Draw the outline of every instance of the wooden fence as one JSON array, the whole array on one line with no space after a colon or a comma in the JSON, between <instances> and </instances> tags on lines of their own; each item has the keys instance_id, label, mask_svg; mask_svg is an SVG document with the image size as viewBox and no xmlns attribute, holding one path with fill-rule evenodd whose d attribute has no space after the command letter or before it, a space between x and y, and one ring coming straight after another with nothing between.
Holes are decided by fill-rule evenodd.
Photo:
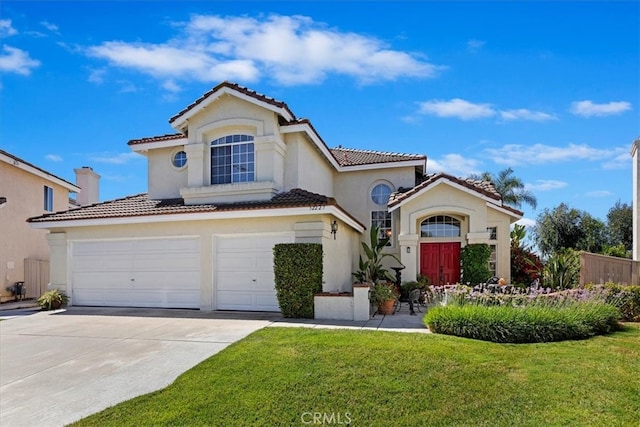
<instances>
[{"instance_id":1,"label":"wooden fence","mask_svg":"<svg viewBox=\"0 0 640 427\"><path fill-rule=\"evenodd\" d=\"M24 278L25 282L24 284L26 292L25 298L30 299L37 298L47 291L47 286L49 282L49 261L32 259L24 259Z\"/></svg>"},{"instance_id":2,"label":"wooden fence","mask_svg":"<svg viewBox=\"0 0 640 427\"><path fill-rule=\"evenodd\" d=\"M581 286L589 283L602 284L608 282L612 282L620 284L640 284L640 261L634 261L627 259L596 254L585 252L580 252L580 277L579 282Z\"/></svg>"}]
</instances>

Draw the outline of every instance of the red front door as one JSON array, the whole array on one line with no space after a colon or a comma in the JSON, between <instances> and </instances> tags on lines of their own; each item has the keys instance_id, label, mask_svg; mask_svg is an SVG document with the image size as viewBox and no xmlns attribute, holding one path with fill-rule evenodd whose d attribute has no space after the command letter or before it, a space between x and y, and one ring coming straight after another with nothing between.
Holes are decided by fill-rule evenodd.
<instances>
[{"instance_id":1,"label":"red front door","mask_svg":"<svg viewBox=\"0 0 640 427\"><path fill-rule=\"evenodd\" d=\"M459 242L453 243L422 243L420 246L420 273L428 277L431 284L439 285L454 284L460 281L460 248L461 246Z\"/></svg>"}]
</instances>

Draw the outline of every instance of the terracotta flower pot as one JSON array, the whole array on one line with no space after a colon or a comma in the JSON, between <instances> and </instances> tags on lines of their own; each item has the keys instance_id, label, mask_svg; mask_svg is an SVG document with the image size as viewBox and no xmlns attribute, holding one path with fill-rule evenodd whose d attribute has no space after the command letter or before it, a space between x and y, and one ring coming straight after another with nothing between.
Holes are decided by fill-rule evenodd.
<instances>
[{"instance_id":1,"label":"terracotta flower pot","mask_svg":"<svg viewBox=\"0 0 640 427\"><path fill-rule=\"evenodd\" d=\"M394 310L395 305L395 301L394 299L390 299L380 303L378 307L378 313L381 314L387 315L388 314L392 314Z\"/></svg>"}]
</instances>

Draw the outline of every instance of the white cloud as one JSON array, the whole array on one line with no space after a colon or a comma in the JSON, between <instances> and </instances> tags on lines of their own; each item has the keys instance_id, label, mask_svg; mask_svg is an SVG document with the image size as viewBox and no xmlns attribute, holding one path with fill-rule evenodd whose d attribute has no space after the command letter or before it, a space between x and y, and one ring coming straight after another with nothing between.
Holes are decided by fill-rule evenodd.
<instances>
[{"instance_id":1,"label":"white cloud","mask_svg":"<svg viewBox=\"0 0 640 427\"><path fill-rule=\"evenodd\" d=\"M45 156L45 160L46 159L53 162L62 162L63 160L63 159L60 155L54 154L48 154Z\"/></svg>"},{"instance_id":2,"label":"white cloud","mask_svg":"<svg viewBox=\"0 0 640 427\"><path fill-rule=\"evenodd\" d=\"M12 21L9 19L4 20L0 19L0 38L12 36L17 34L18 32L12 25Z\"/></svg>"},{"instance_id":3,"label":"white cloud","mask_svg":"<svg viewBox=\"0 0 640 427\"><path fill-rule=\"evenodd\" d=\"M472 39L467 42L467 50L472 53L477 53L486 43L487 42L475 39Z\"/></svg>"},{"instance_id":4,"label":"white cloud","mask_svg":"<svg viewBox=\"0 0 640 427\"><path fill-rule=\"evenodd\" d=\"M551 146L542 144L525 145L515 144L508 144L500 148L488 148L484 150L484 154L492 159L495 163L513 166L525 164L539 164L557 162L583 160L588 160L592 161L608 159L617 154L617 149L600 149L571 143L564 147Z\"/></svg>"},{"instance_id":5,"label":"white cloud","mask_svg":"<svg viewBox=\"0 0 640 427\"><path fill-rule=\"evenodd\" d=\"M547 191L554 190L566 187L568 185L566 182L555 180L536 180L536 184L531 184L529 183L525 184L525 189L535 191Z\"/></svg>"},{"instance_id":6,"label":"white cloud","mask_svg":"<svg viewBox=\"0 0 640 427\"><path fill-rule=\"evenodd\" d=\"M521 120L537 121L540 122L553 120L557 120L557 117L555 115L537 111L533 111L526 109L513 109L511 110L501 110L500 113L501 118L506 121Z\"/></svg>"},{"instance_id":7,"label":"white cloud","mask_svg":"<svg viewBox=\"0 0 640 427\"><path fill-rule=\"evenodd\" d=\"M90 160L100 163L113 164L118 165L125 164L133 160L143 158L139 154L132 152L126 153L119 153L115 154L111 153L96 153L89 156Z\"/></svg>"},{"instance_id":8,"label":"white cloud","mask_svg":"<svg viewBox=\"0 0 640 427\"><path fill-rule=\"evenodd\" d=\"M489 117L493 116L497 113L491 106L491 104L475 104L459 98L455 98L448 101L436 100L419 103L420 108L419 113L441 117L450 118L457 118L463 120L469 120Z\"/></svg>"},{"instance_id":9,"label":"white cloud","mask_svg":"<svg viewBox=\"0 0 640 427\"><path fill-rule=\"evenodd\" d=\"M611 196L614 194L612 192L605 190L595 190L597 191L592 191L585 193L585 196L594 198L607 197Z\"/></svg>"},{"instance_id":10,"label":"white cloud","mask_svg":"<svg viewBox=\"0 0 640 427\"><path fill-rule=\"evenodd\" d=\"M56 25L47 21L43 21L39 23L48 30L55 33L58 33L59 27Z\"/></svg>"},{"instance_id":11,"label":"white cloud","mask_svg":"<svg viewBox=\"0 0 640 427\"><path fill-rule=\"evenodd\" d=\"M168 80L163 83L162 86L164 89L172 93L176 93L181 91L182 89L176 82L172 80Z\"/></svg>"},{"instance_id":12,"label":"white cloud","mask_svg":"<svg viewBox=\"0 0 640 427\"><path fill-rule=\"evenodd\" d=\"M535 220L522 217L524 218L522 218L515 222L515 224L523 225L528 228L535 227L537 223ZM514 228L512 227L511 227L512 229Z\"/></svg>"},{"instance_id":13,"label":"white cloud","mask_svg":"<svg viewBox=\"0 0 640 427\"><path fill-rule=\"evenodd\" d=\"M318 83L331 73L352 76L362 83L371 83L381 80L391 80L403 77L433 77L443 68L424 61L420 55L391 49L383 42L377 39L353 33L347 33L332 29L307 17L272 15L260 20L247 17L227 17L196 15L183 25L183 32L178 37L159 44L110 41L87 49L88 55L108 60L112 65L132 69L163 79L193 79L207 82L228 79L239 79L245 81L255 81L264 76L269 76L279 83L288 85Z\"/></svg>"},{"instance_id":14,"label":"white cloud","mask_svg":"<svg viewBox=\"0 0 640 427\"><path fill-rule=\"evenodd\" d=\"M90 72L88 79L89 82L97 84L102 84L104 81L104 77L106 74L106 70L104 69L91 69Z\"/></svg>"},{"instance_id":15,"label":"white cloud","mask_svg":"<svg viewBox=\"0 0 640 427\"><path fill-rule=\"evenodd\" d=\"M433 173L442 172L457 176L461 176L466 177L472 174L476 174L480 173L479 162L474 159L468 159L458 154L447 154L438 160L429 158L427 162L427 173Z\"/></svg>"},{"instance_id":16,"label":"white cloud","mask_svg":"<svg viewBox=\"0 0 640 427\"><path fill-rule=\"evenodd\" d=\"M619 169L623 169L631 166L632 162L632 159L629 153L629 151L619 146L615 151L612 157L603 164L603 168L607 170Z\"/></svg>"},{"instance_id":17,"label":"white cloud","mask_svg":"<svg viewBox=\"0 0 640 427\"><path fill-rule=\"evenodd\" d=\"M125 80L118 80L117 82L120 86L120 88L119 92L122 93L134 93L138 91L138 89L135 85L135 84L129 81Z\"/></svg>"},{"instance_id":18,"label":"white cloud","mask_svg":"<svg viewBox=\"0 0 640 427\"><path fill-rule=\"evenodd\" d=\"M582 101L577 101L572 103L569 111L576 115L584 117L600 116L619 115L631 109L631 104L625 101L613 102L598 104L594 103L590 100L586 100Z\"/></svg>"},{"instance_id":19,"label":"white cloud","mask_svg":"<svg viewBox=\"0 0 640 427\"><path fill-rule=\"evenodd\" d=\"M17 48L5 45L2 48L3 53L0 53L0 73L13 73L23 75L29 75L33 68L39 67L40 62L29 57L29 53Z\"/></svg>"}]
</instances>

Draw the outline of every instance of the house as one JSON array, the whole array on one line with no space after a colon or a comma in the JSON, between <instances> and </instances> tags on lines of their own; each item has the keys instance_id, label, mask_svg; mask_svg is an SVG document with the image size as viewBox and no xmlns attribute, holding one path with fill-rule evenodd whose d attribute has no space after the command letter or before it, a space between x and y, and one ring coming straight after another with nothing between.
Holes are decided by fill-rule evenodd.
<instances>
[{"instance_id":1,"label":"house","mask_svg":"<svg viewBox=\"0 0 640 427\"><path fill-rule=\"evenodd\" d=\"M236 310L279 311L274 289L272 248L281 242L313 242L323 244L324 292L351 291L362 242L369 240L366 230L374 224L391 239L388 249L404 263L403 280L415 279L419 272L430 277L433 283L456 283L460 278L460 247L474 242L493 245L491 266L496 275L510 279L510 224L521 217L523 213L502 204L501 198L490 183L457 178L443 173L426 175L427 156L336 147L330 149L308 119L297 118L285 103L230 82L222 82L168 120L176 133L128 141L130 148L148 159L148 192L64 212L44 215L30 219L31 227L50 230L51 284L66 291L75 305L195 308L206 310Z\"/></svg>"},{"instance_id":2,"label":"house","mask_svg":"<svg viewBox=\"0 0 640 427\"><path fill-rule=\"evenodd\" d=\"M640 261L640 137L632 143L631 150L631 154L633 161L633 207L633 250L632 257L634 261Z\"/></svg>"},{"instance_id":3,"label":"house","mask_svg":"<svg viewBox=\"0 0 640 427\"><path fill-rule=\"evenodd\" d=\"M30 227L26 220L31 217L49 212L68 210L76 202L70 203L70 193L81 193L80 187L69 182L43 169L0 149L0 300L4 302L15 298L12 290L17 282L24 283L25 298L37 298L46 288L49 278L49 248L47 242L47 231ZM87 170L80 171L86 175Z\"/></svg>"}]
</instances>

